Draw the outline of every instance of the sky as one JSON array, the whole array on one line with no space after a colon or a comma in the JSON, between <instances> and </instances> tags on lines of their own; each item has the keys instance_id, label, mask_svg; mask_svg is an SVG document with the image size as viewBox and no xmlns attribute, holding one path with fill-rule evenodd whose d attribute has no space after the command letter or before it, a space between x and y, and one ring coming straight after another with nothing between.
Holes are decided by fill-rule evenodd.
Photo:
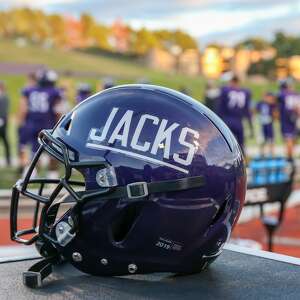
<instances>
[{"instance_id":1,"label":"sky","mask_svg":"<svg viewBox=\"0 0 300 300\"><path fill-rule=\"evenodd\" d=\"M78 16L83 12L87 12L91 14L100 22L108 24L112 23L116 18L120 18L125 22L135 28L139 28L144 26L150 29L181 29L189 33L198 40L201 46L211 42L225 43L229 45L241 40L250 36L259 36L271 39L273 33L279 30L294 34L300 35L300 0L252 0L248 1L242 0L142 0L32 0L0 0L0 9L6 9L17 6L28 6L34 8L39 8L50 13L54 12L69 15Z\"/></svg>"}]
</instances>

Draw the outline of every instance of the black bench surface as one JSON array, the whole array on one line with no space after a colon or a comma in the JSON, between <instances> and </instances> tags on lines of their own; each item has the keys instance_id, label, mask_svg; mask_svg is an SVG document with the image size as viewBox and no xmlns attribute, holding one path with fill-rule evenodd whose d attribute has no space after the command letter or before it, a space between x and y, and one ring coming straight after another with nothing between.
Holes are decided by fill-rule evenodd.
<instances>
[{"instance_id":1,"label":"black bench surface","mask_svg":"<svg viewBox=\"0 0 300 300\"><path fill-rule=\"evenodd\" d=\"M22 272L33 264L35 260L1 263L0 268L1 279L0 284L0 299L8 299L12 300L19 299L49 299L53 300L62 299L165 299L245 299L300 299L300 266L228 250L224 250L223 254L206 270L201 273L187 276L175 276L171 274L164 274L138 275L122 277L93 277L79 272L71 266L66 264L55 268L54 273L45 280L42 288L33 290L25 287L22 283Z\"/></svg>"}]
</instances>

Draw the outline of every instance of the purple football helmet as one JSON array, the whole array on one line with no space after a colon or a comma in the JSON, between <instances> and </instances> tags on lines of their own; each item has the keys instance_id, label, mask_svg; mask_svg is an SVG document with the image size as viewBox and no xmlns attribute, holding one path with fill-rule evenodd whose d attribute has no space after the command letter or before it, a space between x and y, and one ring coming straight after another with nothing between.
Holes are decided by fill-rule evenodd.
<instances>
[{"instance_id":1,"label":"purple football helmet","mask_svg":"<svg viewBox=\"0 0 300 300\"><path fill-rule=\"evenodd\" d=\"M95 94L77 106L60 120L53 130L43 130L39 137L40 147L24 179L18 182L13 189L11 212L11 238L19 243L30 244L35 243L41 254L45 259L31 267L24 275L24 283L32 287L40 285L43 278L51 272L51 265L57 263L62 259L69 262L81 271L94 275L120 275L156 272L193 273L201 271L221 253L224 243L228 240L239 215L244 202L246 186L245 166L241 149L227 126L212 112L200 103L185 95L170 89L149 85L123 85ZM59 179L32 178L32 173L42 154L47 153L63 165L63 173ZM18 204L20 195L33 199L36 204L32 228L19 230L18 225ZM78 181L72 177L75 171L84 178ZM44 191L49 185L54 186L46 196ZM67 206L63 213L59 213L61 206Z\"/></svg>"}]
</instances>

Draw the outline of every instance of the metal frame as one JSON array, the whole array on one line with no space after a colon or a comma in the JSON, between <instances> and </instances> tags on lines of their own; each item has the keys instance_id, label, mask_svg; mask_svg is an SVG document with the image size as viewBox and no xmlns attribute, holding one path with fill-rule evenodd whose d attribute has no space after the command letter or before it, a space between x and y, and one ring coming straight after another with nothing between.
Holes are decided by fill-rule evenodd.
<instances>
[{"instance_id":1,"label":"metal frame","mask_svg":"<svg viewBox=\"0 0 300 300\"><path fill-rule=\"evenodd\" d=\"M88 167L99 167L104 168L110 165L104 160L78 162L80 161L71 161L69 153L73 149L68 149L66 145L51 135L52 131L48 130L43 130L39 135L39 143L41 144L30 165L24 180L19 180L13 188L12 193L10 216L11 239L17 242L28 245L33 243L37 240L38 236L44 236L53 243L57 244L58 242L49 236L45 229L50 227L54 223L56 215L58 211L59 205L51 206L54 201L62 189L65 188L69 194L73 197L75 204L72 211L76 220L76 213L80 213L78 207L90 199L100 195L112 192L114 187L98 189L96 191L76 192L72 186L85 186L84 182L70 180L72 173L72 169L78 169ZM48 179L44 178L30 179L33 171L43 151L45 151L51 156L63 163L65 170L65 175L60 179ZM33 200L37 201L34 213L32 227L24 230L18 230L17 226L18 208L20 194ZM51 194L47 197L43 196L43 191L46 184L55 184L57 185ZM34 194L27 190L28 184L40 184L38 195ZM38 215L41 203L44 205L40 214L40 224L37 226L39 215ZM33 237L26 239L21 237L33 233ZM52 208L51 215L48 211Z\"/></svg>"}]
</instances>

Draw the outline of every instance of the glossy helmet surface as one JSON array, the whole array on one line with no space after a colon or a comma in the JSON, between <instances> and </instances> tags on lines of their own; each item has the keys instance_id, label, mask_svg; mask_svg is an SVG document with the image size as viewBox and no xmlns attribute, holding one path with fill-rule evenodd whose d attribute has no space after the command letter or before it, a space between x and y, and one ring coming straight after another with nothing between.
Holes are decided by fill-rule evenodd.
<instances>
[{"instance_id":1,"label":"glossy helmet surface","mask_svg":"<svg viewBox=\"0 0 300 300\"><path fill-rule=\"evenodd\" d=\"M134 273L165 272L188 273L200 271L219 255L237 220L245 198L246 177L242 153L230 130L217 116L204 106L186 95L166 88L149 85L125 85L106 90L87 99L62 118L53 131L43 131L40 136L41 146L24 180L17 183L14 188L11 212L11 238L22 243L37 243L43 256L57 253L83 272L95 275L120 275ZM64 164L65 173L59 180L31 179L32 170L44 151ZM17 227L19 194L27 196L43 206L41 213L35 213L34 227L20 232ZM37 196L26 189L30 183L41 185L51 183L57 185L49 197L43 196L42 188ZM83 184L70 180L73 169L78 170L84 178ZM62 216L56 217L60 203L69 203L70 207ZM58 202L57 197L63 189L67 194ZM33 234L28 241L23 237L27 234ZM77 191L76 185L83 186L81 191Z\"/></svg>"}]
</instances>

